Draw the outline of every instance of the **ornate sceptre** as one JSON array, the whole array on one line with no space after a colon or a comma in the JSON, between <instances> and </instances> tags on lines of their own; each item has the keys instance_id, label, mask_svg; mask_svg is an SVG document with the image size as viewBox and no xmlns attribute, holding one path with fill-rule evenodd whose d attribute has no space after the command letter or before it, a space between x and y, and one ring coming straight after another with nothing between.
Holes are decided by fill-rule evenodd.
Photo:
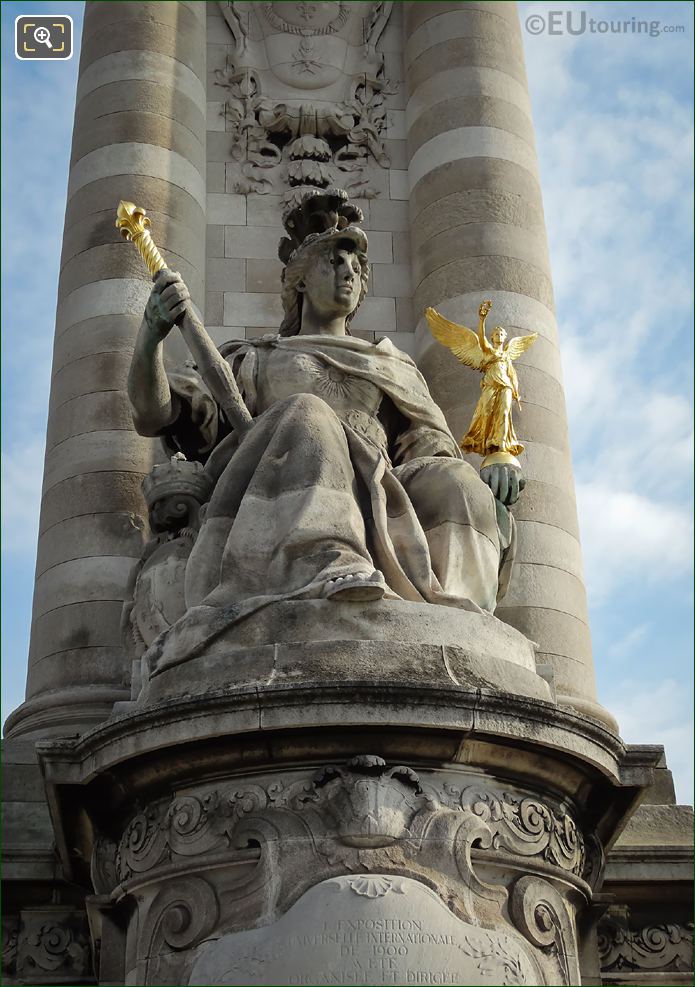
<instances>
[{"instance_id":1,"label":"ornate sceptre","mask_svg":"<svg viewBox=\"0 0 695 987\"><path fill-rule=\"evenodd\" d=\"M188 305L182 316L177 320L181 333L203 379L233 428L242 434L252 425L252 418L241 396L231 369L219 352L204 328ZM118 206L116 225L125 239L135 244L154 280L159 272L167 266L149 232L151 224L144 209L122 199Z\"/></svg>"}]
</instances>

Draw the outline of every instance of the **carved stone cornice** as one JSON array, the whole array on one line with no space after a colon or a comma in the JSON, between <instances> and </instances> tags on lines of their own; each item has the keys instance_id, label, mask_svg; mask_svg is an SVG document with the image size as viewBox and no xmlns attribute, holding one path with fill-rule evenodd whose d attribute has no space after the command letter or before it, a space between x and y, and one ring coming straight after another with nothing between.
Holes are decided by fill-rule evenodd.
<instances>
[{"instance_id":1,"label":"carved stone cornice","mask_svg":"<svg viewBox=\"0 0 695 987\"><path fill-rule=\"evenodd\" d=\"M693 924L657 923L637 928L626 928L609 918L600 923L598 929L598 945L602 973L637 971L687 972L693 970Z\"/></svg>"},{"instance_id":2,"label":"carved stone cornice","mask_svg":"<svg viewBox=\"0 0 695 987\"><path fill-rule=\"evenodd\" d=\"M3 982L15 982L37 984L74 984L82 982L93 982L91 962L90 943L85 914L69 906L46 906L23 909L18 916L3 916Z\"/></svg>"},{"instance_id":3,"label":"carved stone cornice","mask_svg":"<svg viewBox=\"0 0 695 987\"><path fill-rule=\"evenodd\" d=\"M426 840L436 836L460 843L461 852L469 857L477 846L499 856L534 858L567 875L582 879L588 870L585 841L572 815L534 797L474 786L458 789L453 786L423 783L412 769L403 765L390 767L378 756L358 756L343 766L329 765L308 778L285 784L248 784L183 795L150 806L130 820L117 847L114 877L124 884L163 865L186 864L192 858L230 848L243 847L254 827L262 834L266 825L285 839L302 838L311 845L313 853L354 870L362 867L380 851L383 859L417 858ZM101 862L95 870L105 872Z\"/></svg>"},{"instance_id":4,"label":"carved stone cornice","mask_svg":"<svg viewBox=\"0 0 695 987\"><path fill-rule=\"evenodd\" d=\"M465 821L496 842L515 841L518 849L485 849L480 842L471 848L473 856L515 857L517 869L526 859L541 871L546 868L594 886L601 871L600 844L591 838L585 842L586 868L578 878L580 850L572 845L572 827L566 835L561 817L569 812L572 821L604 842L611 837L614 816L635 798L638 788L618 785L624 745L595 721L557 709L552 703L493 693L417 682L409 685L354 682L322 683L298 676L301 681L261 688L239 688L170 700L112 718L77 740L42 741L37 748L44 772L62 865L74 880L92 887L87 866L93 847L88 832L72 829L71 816L63 814L63 801L81 795L98 832L119 842L136 806L141 806L159 832L146 835L144 845L169 853L166 840L181 841L174 830L159 831L162 803L154 803L152 791L210 793L204 778L234 777L238 771L266 770L263 757L249 761L248 750L262 722L286 733L273 747L273 772L296 772L297 742L312 751L323 736L330 736L333 756L345 763L364 742L364 729L345 728L345 704L356 696L369 708L375 745L382 743L378 724L386 722L389 745L405 763L420 763L435 751L440 763L461 764L460 745L465 742L466 762L493 779L508 756L508 739L513 738L518 791L507 790L514 799L535 798L539 769L549 792L559 785L556 801L542 797L554 819L544 816L538 844L521 839L527 809L505 802L499 789L475 811L474 804L487 794L469 773L467 804L453 807L460 795L441 789L431 794L436 812L423 810L430 772L421 773L422 796L409 789L406 796L415 800L419 825L429 819L444 827ZM225 819L219 809L202 808L202 828L196 838L217 836L221 852L229 854L232 834L240 835L240 820ZM306 803L300 811L281 808L271 792L262 792L264 822L293 819L296 826L311 816ZM127 783L111 790L108 808L92 786L92 780L116 768ZM571 792L590 791L593 784L601 797L573 804ZM179 748L185 723L186 757L169 757L170 747ZM387 854L389 848L361 851L334 843L345 853ZM461 765L445 778L463 788ZM225 807L228 786L218 785L218 795ZM554 856L570 865L565 870L554 862ZM493 813L494 797L501 801Z\"/></svg>"}]
</instances>

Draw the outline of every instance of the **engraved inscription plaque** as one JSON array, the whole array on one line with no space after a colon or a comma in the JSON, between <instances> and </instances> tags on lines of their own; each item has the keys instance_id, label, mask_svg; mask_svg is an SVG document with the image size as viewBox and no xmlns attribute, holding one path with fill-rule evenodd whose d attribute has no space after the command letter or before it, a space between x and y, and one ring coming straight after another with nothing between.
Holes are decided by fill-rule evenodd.
<instances>
[{"instance_id":1,"label":"engraved inscription plaque","mask_svg":"<svg viewBox=\"0 0 695 987\"><path fill-rule=\"evenodd\" d=\"M505 932L483 929L457 919L432 891L413 879L384 875L368 874L344 876L322 882L308 891L275 924L250 931L229 934L201 945L188 982L194 985L484 985L536 985L542 982L530 952L519 939Z\"/></svg>"}]
</instances>

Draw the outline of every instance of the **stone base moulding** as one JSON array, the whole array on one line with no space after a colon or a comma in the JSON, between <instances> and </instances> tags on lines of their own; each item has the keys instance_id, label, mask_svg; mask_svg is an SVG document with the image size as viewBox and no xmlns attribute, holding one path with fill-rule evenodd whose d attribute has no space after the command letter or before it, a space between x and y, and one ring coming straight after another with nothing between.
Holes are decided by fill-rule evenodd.
<instances>
[{"instance_id":1,"label":"stone base moulding","mask_svg":"<svg viewBox=\"0 0 695 987\"><path fill-rule=\"evenodd\" d=\"M549 700L515 697L492 689L338 681L229 688L132 709L78 739L41 743L38 750L62 864L70 879L92 891L88 909L100 975L112 982L147 984L412 983L577 984L582 923L602 874L604 848L613 840L653 771L648 751L631 750L594 720L561 710Z\"/></svg>"},{"instance_id":2,"label":"stone base moulding","mask_svg":"<svg viewBox=\"0 0 695 987\"><path fill-rule=\"evenodd\" d=\"M136 701L139 710L175 697L201 695L222 688L329 682L391 683L396 685L462 685L513 692L518 695L548 701L552 699L552 687L537 673L534 646L524 635L490 615L441 606L392 600L355 604L327 600L277 602L231 626L203 647L197 646L201 628L219 618L215 608L196 608L194 621L187 615L141 657L143 688Z\"/></svg>"}]
</instances>

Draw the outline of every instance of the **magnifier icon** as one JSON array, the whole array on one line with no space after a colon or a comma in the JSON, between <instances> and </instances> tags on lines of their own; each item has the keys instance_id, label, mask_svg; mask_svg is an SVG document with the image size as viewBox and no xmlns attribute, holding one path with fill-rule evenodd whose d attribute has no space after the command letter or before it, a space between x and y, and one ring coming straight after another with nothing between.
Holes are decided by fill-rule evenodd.
<instances>
[{"instance_id":1,"label":"magnifier icon","mask_svg":"<svg viewBox=\"0 0 695 987\"><path fill-rule=\"evenodd\" d=\"M34 32L34 40L38 43L45 44L48 48L52 50L52 46L50 40L50 31L45 26L38 26Z\"/></svg>"}]
</instances>

